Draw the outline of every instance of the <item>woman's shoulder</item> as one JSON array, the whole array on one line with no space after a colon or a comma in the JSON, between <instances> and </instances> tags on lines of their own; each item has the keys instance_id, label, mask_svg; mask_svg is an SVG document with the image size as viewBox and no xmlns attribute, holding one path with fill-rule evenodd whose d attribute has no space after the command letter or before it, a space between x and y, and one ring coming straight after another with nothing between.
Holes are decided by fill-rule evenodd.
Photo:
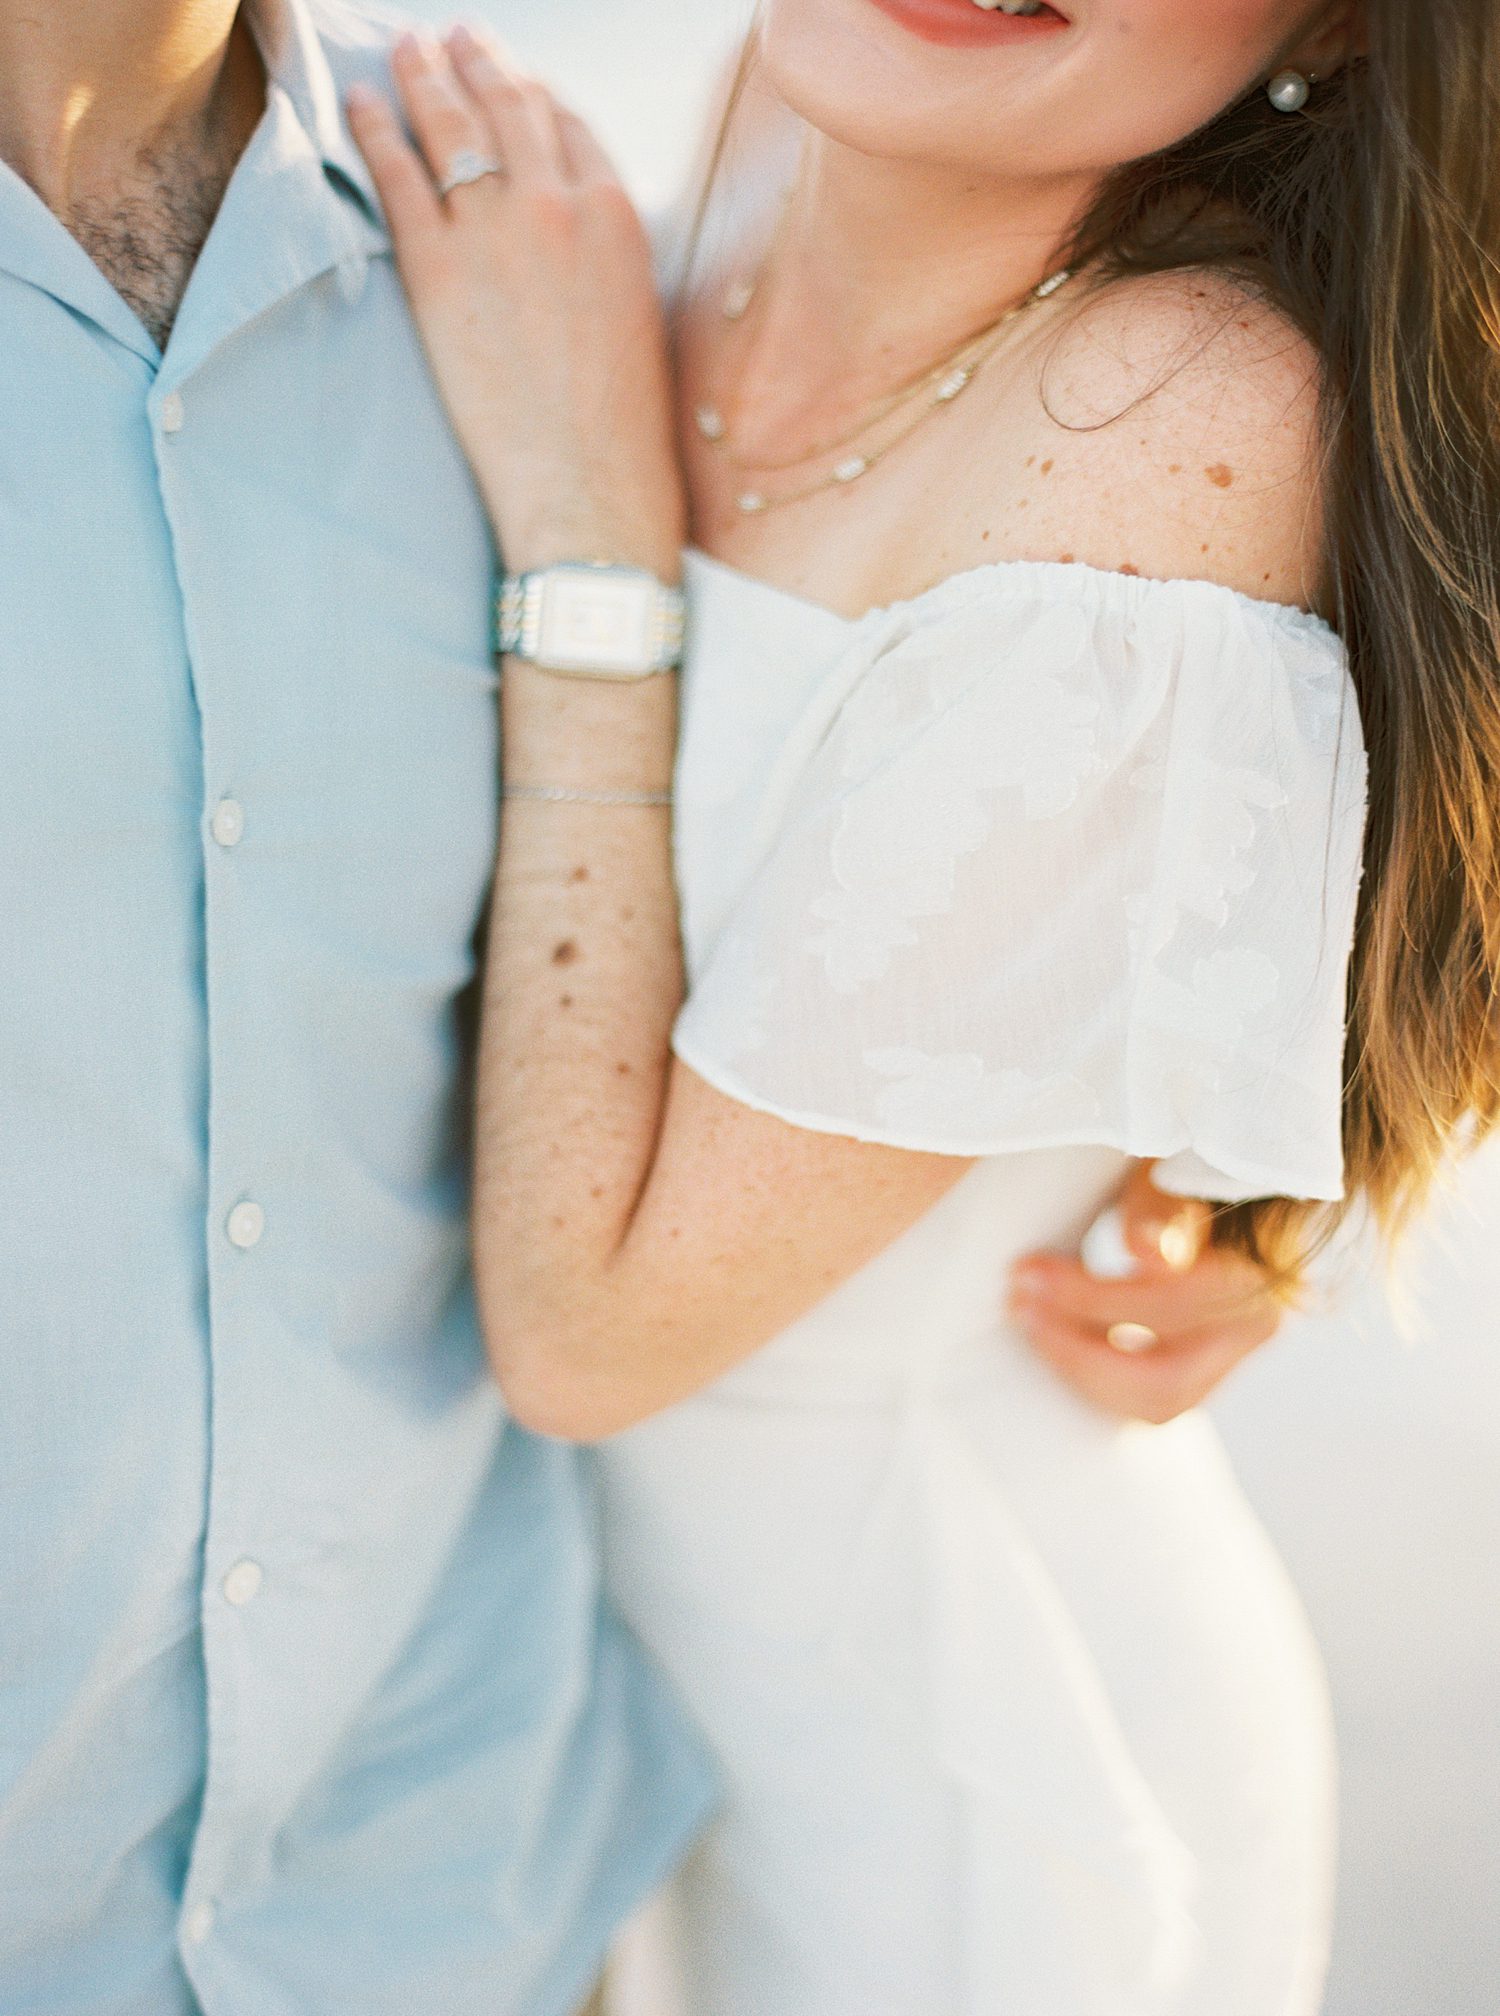
<instances>
[{"instance_id":1,"label":"woman's shoulder","mask_svg":"<svg viewBox=\"0 0 1500 2016\"><path fill-rule=\"evenodd\" d=\"M1167 580L1209 581L1259 600L1316 608L1322 560L1321 365L1312 344L1272 305L1226 275L1194 270L1113 280L1077 298L1037 350L1036 393L1021 454L999 479L975 484L971 545L1038 559L1071 560L1113 572Z\"/></svg>"}]
</instances>

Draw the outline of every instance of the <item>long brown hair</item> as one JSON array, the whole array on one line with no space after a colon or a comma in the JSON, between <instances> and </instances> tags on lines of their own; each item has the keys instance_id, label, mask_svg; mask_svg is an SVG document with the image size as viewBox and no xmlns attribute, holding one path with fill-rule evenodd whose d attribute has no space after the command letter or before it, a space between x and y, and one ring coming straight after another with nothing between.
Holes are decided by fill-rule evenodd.
<instances>
[{"instance_id":1,"label":"long brown hair","mask_svg":"<svg viewBox=\"0 0 1500 2016\"><path fill-rule=\"evenodd\" d=\"M1486 1133L1500 1116L1500 205L1500 0L1364 0L1369 52L1317 87L1306 113L1287 117L1259 89L1170 151L1115 173L1080 227L1075 254L1119 275L1208 264L1236 275L1286 315L1316 345L1324 365L1325 567L1328 604L1348 650L1370 757L1371 815L1350 989L1344 1128L1349 1194L1366 1197L1387 1228L1401 1228L1432 1185L1457 1137ZM1220 1214L1221 1236L1281 1270L1293 1269L1317 1228L1314 1212L1285 1200L1266 1200Z\"/></svg>"},{"instance_id":2,"label":"long brown hair","mask_svg":"<svg viewBox=\"0 0 1500 2016\"><path fill-rule=\"evenodd\" d=\"M1367 52L1318 85L1306 112L1284 115L1259 87L1175 147L1114 172L1078 228L1069 263L1089 263L1101 279L1208 266L1239 278L1304 332L1324 361L1325 599L1348 650L1368 747L1372 807L1350 989L1343 1132L1350 1199L1366 1198L1387 1230L1399 1230L1428 1193L1457 1139L1478 1140L1500 1120L1500 165L1500 0L1364 0ZM1221 1210L1217 1234L1290 1282L1341 1214L1281 1198Z\"/></svg>"}]
</instances>

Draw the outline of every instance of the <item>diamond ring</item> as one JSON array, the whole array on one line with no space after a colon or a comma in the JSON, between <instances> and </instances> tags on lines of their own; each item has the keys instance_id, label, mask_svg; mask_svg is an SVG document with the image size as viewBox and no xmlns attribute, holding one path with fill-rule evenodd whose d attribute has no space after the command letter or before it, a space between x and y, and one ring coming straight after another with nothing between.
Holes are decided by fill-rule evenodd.
<instances>
[{"instance_id":1,"label":"diamond ring","mask_svg":"<svg viewBox=\"0 0 1500 2016\"><path fill-rule=\"evenodd\" d=\"M444 199L459 188L472 184L492 176L505 177L506 171L503 164L494 158L471 150L464 150L454 156L447 175L438 185L438 194Z\"/></svg>"},{"instance_id":2,"label":"diamond ring","mask_svg":"<svg viewBox=\"0 0 1500 2016\"><path fill-rule=\"evenodd\" d=\"M1127 1354L1136 1355L1159 1348L1162 1340L1154 1330L1143 1324L1132 1322L1120 1322L1113 1325L1106 1333L1106 1341L1116 1350Z\"/></svg>"}]
</instances>

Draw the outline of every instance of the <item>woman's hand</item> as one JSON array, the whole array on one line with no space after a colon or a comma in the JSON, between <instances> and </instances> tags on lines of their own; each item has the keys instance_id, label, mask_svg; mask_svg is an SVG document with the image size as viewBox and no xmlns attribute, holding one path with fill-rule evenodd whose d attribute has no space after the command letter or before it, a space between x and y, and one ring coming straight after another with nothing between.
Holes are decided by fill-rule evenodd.
<instances>
[{"instance_id":1,"label":"woman's hand","mask_svg":"<svg viewBox=\"0 0 1500 2016\"><path fill-rule=\"evenodd\" d=\"M584 124L462 28L442 44L408 35L395 47L393 69L414 147L387 102L368 89L350 93L348 116L385 206L401 273L442 396L485 498L508 566L516 572L562 560L605 560L642 566L674 579L684 536L683 491L674 447L667 347L647 240L636 211L606 156ZM440 193L452 176L490 162L498 169Z\"/></svg>"},{"instance_id":2,"label":"woman's hand","mask_svg":"<svg viewBox=\"0 0 1500 2016\"><path fill-rule=\"evenodd\" d=\"M1009 1314L1040 1355L1084 1400L1117 1417L1164 1424L1203 1402L1241 1362L1276 1335L1286 1314L1264 1275L1244 1256L1209 1245L1210 1207L1164 1193L1152 1182L1152 1164L1140 1163L1118 1201L1123 1237L1135 1264L1129 1276L1099 1279L1076 1256L1037 1253L1013 1271ZM1124 1327L1124 1347L1110 1339Z\"/></svg>"}]
</instances>

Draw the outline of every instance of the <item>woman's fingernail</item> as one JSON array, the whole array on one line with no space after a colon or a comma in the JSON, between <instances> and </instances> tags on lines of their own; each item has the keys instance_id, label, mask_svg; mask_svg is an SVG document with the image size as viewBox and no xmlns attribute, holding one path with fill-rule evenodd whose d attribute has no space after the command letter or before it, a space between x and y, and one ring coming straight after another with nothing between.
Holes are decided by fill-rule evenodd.
<instances>
[{"instance_id":1,"label":"woman's fingernail","mask_svg":"<svg viewBox=\"0 0 1500 2016\"><path fill-rule=\"evenodd\" d=\"M1138 1355L1154 1350L1160 1346L1162 1340L1159 1334L1147 1325L1126 1321L1113 1324L1106 1333L1106 1341L1117 1351L1127 1355Z\"/></svg>"}]
</instances>

